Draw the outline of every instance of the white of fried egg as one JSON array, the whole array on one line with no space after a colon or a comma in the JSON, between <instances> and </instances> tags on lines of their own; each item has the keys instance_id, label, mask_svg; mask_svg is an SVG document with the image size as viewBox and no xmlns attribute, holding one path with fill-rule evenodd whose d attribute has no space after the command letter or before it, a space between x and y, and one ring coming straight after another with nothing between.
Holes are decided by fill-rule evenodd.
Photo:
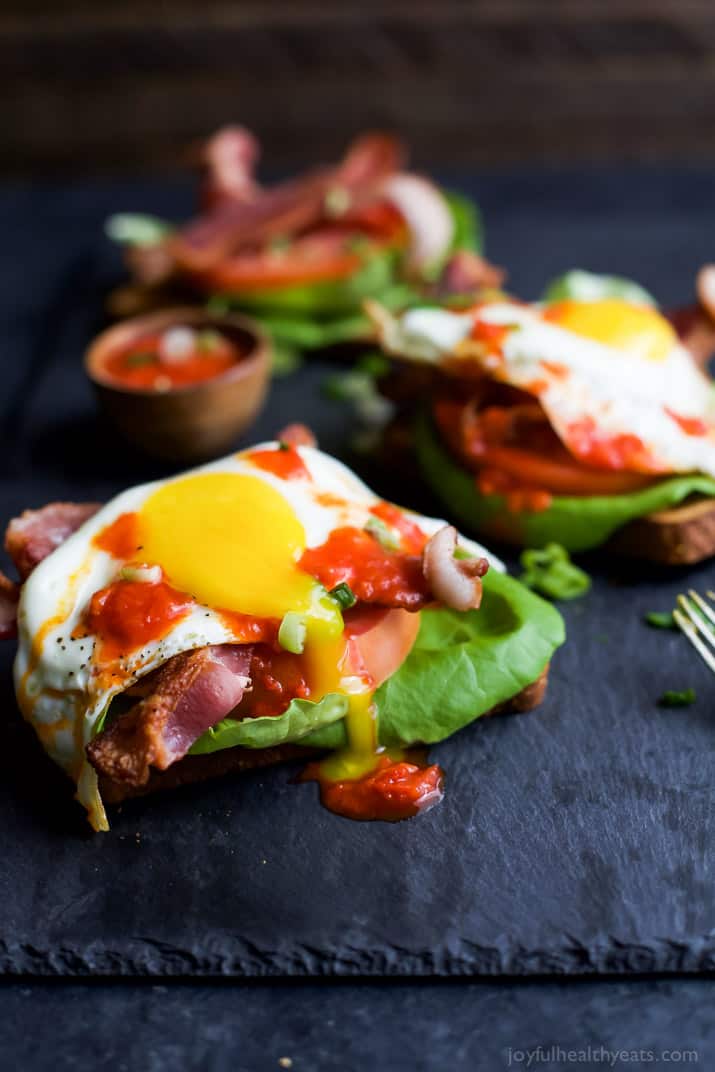
<instances>
[{"instance_id":1,"label":"white of fried egg","mask_svg":"<svg viewBox=\"0 0 715 1072\"><path fill-rule=\"evenodd\" d=\"M473 361L475 353L464 342L481 324L506 328L494 352L479 360L494 377L537 396L557 434L573 454L588 462L581 430L586 426L598 440L608 443L622 437L636 437L645 448L628 461L627 468L656 473L699 471L715 477L715 396L710 380L701 372L667 320L654 309L616 299L587 302L565 301L544 308L505 301L484 304L465 313L423 309L407 312L400 323L406 338L433 345L435 361L447 354Z\"/></svg>"},{"instance_id":2,"label":"white of fried egg","mask_svg":"<svg viewBox=\"0 0 715 1072\"><path fill-rule=\"evenodd\" d=\"M135 487L114 498L35 568L23 587L18 612L18 651L14 669L16 692L24 715L33 725L47 752L78 782L78 798L88 810L95 829L108 828L95 773L85 756L85 747L112 698L177 654L207 645L243 641L226 612L279 620L292 610L306 615L315 628L317 667L326 664L325 692L335 684L329 647L336 628L342 631L342 620L316 580L296 565L304 549L322 545L334 529L348 524L362 528L372 516L369 509L381 500L346 467L313 447L297 447L309 478L285 479L251 462L252 451L278 449L277 443L267 443L171 479ZM117 656L104 657L102 644L83 627L91 597L129 571L132 579L148 584L157 565L170 585L194 598L189 611L160 638ZM137 517L139 543L130 555L111 553L98 546L102 534L126 514ZM445 522L404 511L430 536ZM485 554L497 569L503 566L475 542L464 540L463 545L475 554Z\"/></svg>"}]
</instances>

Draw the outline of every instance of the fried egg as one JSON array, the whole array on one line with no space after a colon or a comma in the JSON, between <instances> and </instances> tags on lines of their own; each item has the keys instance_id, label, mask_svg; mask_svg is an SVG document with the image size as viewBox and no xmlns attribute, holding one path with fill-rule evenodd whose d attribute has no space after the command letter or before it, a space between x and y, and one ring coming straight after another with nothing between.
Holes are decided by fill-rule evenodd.
<instances>
[{"instance_id":1,"label":"fried egg","mask_svg":"<svg viewBox=\"0 0 715 1072\"><path fill-rule=\"evenodd\" d=\"M463 313L418 308L405 314L400 324L406 346L415 345L422 360L439 361L449 354L456 363L477 361L492 377L537 396L558 436L575 457L598 468L622 468L645 473L703 472L715 477L715 396L710 379L702 373L666 318L650 307L613 298L593 301L563 301L544 306L502 300L481 305Z\"/></svg>"},{"instance_id":2,"label":"fried egg","mask_svg":"<svg viewBox=\"0 0 715 1072\"><path fill-rule=\"evenodd\" d=\"M306 623L306 655L310 660L319 692L341 691L355 696L354 705L362 703L360 683L342 677L340 659L343 649L335 642L344 629L339 607L312 576L299 568L299 558L306 549L323 545L336 527L365 527L379 498L346 467L313 447L293 448L301 472L283 475L264 466L262 455L281 450L278 443L267 443L170 479L132 488L110 501L36 567L23 586L18 612L19 645L13 673L19 704L50 756L76 781L78 798L87 809L95 830L108 828L95 773L84 752L113 698L179 653L214 644L247 642L245 618L280 619L297 611ZM99 612L107 612L106 594L118 579L133 581L132 591L157 584L157 576L168 586L164 619L159 629L148 613L138 617L135 635L120 615L116 635L93 627ZM428 537L444 525L442 521L403 511ZM484 554L497 569L503 566L471 540L462 545L476 555ZM185 599L175 615L171 614L171 592Z\"/></svg>"}]
</instances>

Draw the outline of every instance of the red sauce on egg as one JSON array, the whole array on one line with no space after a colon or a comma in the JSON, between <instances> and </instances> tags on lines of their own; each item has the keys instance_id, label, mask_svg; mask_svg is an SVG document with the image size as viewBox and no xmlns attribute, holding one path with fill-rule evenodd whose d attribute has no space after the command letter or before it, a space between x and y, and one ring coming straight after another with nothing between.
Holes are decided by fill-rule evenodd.
<instances>
[{"instance_id":1,"label":"red sauce on egg","mask_svg":"<svg viewBox=\"0 0 715 1072\"><path fill-rule=\"evenodd\" d=\"M102 657L110 660L119 658L167 635L175 623L187 615L194 602L186 595L174 589L165 582L149 583L142 581L119 580L94 593L85 614L84 623L89 633L94 634L102 645Z\"/></svg>"},{"instance_id":2,"label":"red sauce on egg","mask_svg":"<svg viewBox=\"0 0 715 1072\"><path fill-rule=\"evenodd\" d=\"M428 536L420 529L419 525L407 516L400 508L389 502L382 501L370 508L370 513L384 522L390 528L399 534L402 548L406 551L415 554L420 554L428 541Z\"/></svg>"},{"instance_id":3,"label":"red sauce on egg","mask_svg":"<svg viewBox=\"0 0 715 1072\"><path fill-rule=\"evenodd\" d=\"M567 435L569 447L579 460L597 469L640 471L653 469L653 461L649 450L638 436L631 434L622 434L608 436L599 431L592 418L586 417L581 420L573 422L568 426Z\"/></svg>"},{"instance_id":4,"label":"red sauce on egg","mask_svg":"<svg viewBox=\"0 0 715 1072\"><path fill-rule=\"evenodd\" d=\"M230 610L218 610L216 612L223 624L231 631L234 642L250 644L261 643L276 645L280 622L274 619L260 618Z\"/></svg>"},{"instance_id":5,"label":"red sauce on egg","mask_svg":"<svg viewBox=\"0 0 715 1072\"><path fill-rule=\"evenodd\" d=\"M708 425L702 420L698 418L682 416L665 406L665 412L679 425L681 429L686 435L699 437L706 436L709 430Z\"/></svg>"},{"instance_id":6,"label":"red sauce on egg","mask_svg":"<svg viewBox=\"0 0 715 1072\"><path fill-rule=\"evenodd\" d=\"M290 444L281 444L278 448L249 451L245 456L256 466L275 475L284 480L299 479L310 479L310 474L298 450Z\"/></svg>"},{"instance_id":7,"label":"red sauce on egg","mask_svg":"<svg viewBox=\"0 0 715 1072\"><path fill-rule=\"evenodd\" d=\"M140 551L138 517L137 513L125 513L120 515L110 524L98 532L93 538L93 542L98 548L107 552L120 559L131 559Z\"/></svg>"},{"instance_id":8,"label":"red sauce on egg","mask_svg":"<svg viewBox=\"0 0 715 1072\"><path fill-rule=\"evenodd\" d=\"M471 333L471 338L485 345L490 352L497 353L501 350L502 345L511 328L507 325L493 323L479 319L478 316L474 321Z\"/></svg>"},{"instance_id":9,"label":"red sauce on egg","mask_svg":"<svg viewBox=\"0 0 715 1072\"><path fill-rule=\"evenodd\" d=\"M345 526L333 530L325 544L306 550L299 561L300 568L314 576L329 590L342 583L349 584L358 601L417 610L428 602L428 589L422 570L421 555L386 550L375 537L368 532L351 526Z\"/></svg>"},{"instance_id":10,"label":"red sauce on egg","mask_svg":"<svg viewBox=\"0 0 715 1072\"><path fill-rule=\"evenodd\" d=\"M415 816L440 802L443 796L443 771L436 765L421 766L406 760L393 761L389 756L380 756L374 769L359 779L332 781L322 777L319 763L311 763L302 774L301 781L315 780L319 782L321 802L327 809L345 817L356 820L397 821Z\"/></svg>"}]
</instances>

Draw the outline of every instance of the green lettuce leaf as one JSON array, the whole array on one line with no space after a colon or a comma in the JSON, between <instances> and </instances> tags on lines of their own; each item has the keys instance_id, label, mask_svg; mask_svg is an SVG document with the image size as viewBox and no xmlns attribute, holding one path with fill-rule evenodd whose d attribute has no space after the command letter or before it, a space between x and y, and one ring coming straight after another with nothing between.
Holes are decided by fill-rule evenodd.
<instances>
[{"instance_id":1,"label":"green lettuce leaf","mask_svg":"<svg viewBox=\"0 0 715 1072\"><path fill-rule=\"evenodd\" d=\"M512 578L491 569L484 579L484 596L480 610L462 613L445 609L423 610L419 634L405 662L376 692L379 741L388 746L434 743L448 737L500 703L510 699L538 677L564 639L564 623L557 610ZM191 748L191 754L201 754L235 746L262 748L295 741L305 747L331 750L345 746L347 739L344 721L347 705L345 696L329 695L318 703L296 699L282 716L239 720L226 719L203 735Z\"/></svg>"},{"instance_id":2,"label":"green lettuce leaf","mask_svg":"<svg viewBox=\"0 0 715 1072\"><path fill-rule=\"evenodd\" d=\"M596 301L615 298L638 304L657 305L656 300L642 287L637 283L622 277L596 274L582 270L574 269L551 281L546 288L542 297L543 302L556 302L570 299L578 301Z\"/></svg>"},{"instance_id":3,"label":"green lettuce leaf","mask_svg":"<svg viewBox=\"0 0 715 1072\"><path fill-rule=\"evenodd\" d=\"M264 312L284 315L303 316L332 317L359 310L362 302L367 297L378 295L395 283L399 257L394 250L386 250L367 257L356 272L343 279L280 287L271 287L261 290L233 291L215 296L243 309L260 314Z\"/></svg>"},{"instance_id":4,"label":"green lettuce leaf","mask_svg":"<svg viewBox=\"0 0 715 1072\"><path fill-rule=\"evenodd\" d=\"M469 198L459 193L452 191L443 191L454 221L454 232L450 252L454 252L463 249L482 254L484 246L484 230L481 214L477 205Z\"/></svg>"},{"instance_id":5,"label":"green lettuce leaf","mask_svg":"<svg viewBox=\"0 0 715 1072\"><path fill-rule=\"evenodd\" d=\"M236 746L248 748L267 748L300 740L319 728L343 719L347 711L348 701L344 695L330 694L317 703L306 700L294 699L282 715L270 717L246 718L240 721L228 718L223 720L203 734L191 747L190 754L204 754Z\"/></svg>"},{"instance_id":6,"label":"green lettuce leaf","mask_svg":"<svg viewBox=\"0 0 715 1072\"><path fill-rule=\"evenodd\" d=\"M418 743L430 744L447 738L489 710L519 693L525 686L536 680L565 638L563 621L557 610L509 576L491 569L484 579L484 596L480 610L463 613L441 608L422 611L420 631L407 660L376 692L379 740L384 746L407 746ZM301 745L335 750L348 743L344 723L338 721L300 740Z\"/></svg>"},{"instance_id":7,"label":"green lettuce leaf","mask_svg":"<svg viewBox=\"0 0 715 1072\"><path fill-rule=\"evenodd\" d=\"M415 431L415 448L420 467L427 481L447 507L450 515L459 520L472 531L484 533L494 538L530 547L541 547L555 541L571 552L584 551L601 545L619 528L636 518L677 505L693 495L715 496L715 480L704 475L692 474L669 477L642 491L610 496L555 497L549 509L538 513L508 511L504 496L492 495L484 496L477 491L473 475L457 463L442 444L429 417L423 412L417 419Z\"/></svg>"}]
</instances>

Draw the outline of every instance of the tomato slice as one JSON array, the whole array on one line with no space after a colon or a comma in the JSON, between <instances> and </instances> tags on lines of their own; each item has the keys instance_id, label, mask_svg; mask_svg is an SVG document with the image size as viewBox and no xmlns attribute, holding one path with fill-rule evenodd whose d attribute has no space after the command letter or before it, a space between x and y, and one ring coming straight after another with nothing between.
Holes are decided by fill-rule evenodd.
<instances>
[{"instance_id":1,"label":"tomato slice","mask_svg":"<svg viewBox=\"0 0 715 1072\"><path fill-rule=\"evenodd\" d=\"M489 444L480 455L480 465L506 473L517 478L521 483L562 495L614 495L639 490L651 485L657 477L620 470L601 470L589 468L568 457L564 451L564 458L553 458L540 455L522 448Z\"/></svg>"},{"instance_id":2,"label":"tomato slice","mask_svg":"<svg viewBox=\"0 0 715 1072\"><path fill-rule=\"evenodd\" d=\"M495 491L501 477L506 490L520 488L560 495L616 495L639 490L649 486L660 477L644 473L590 466L572 455L557 437L540 405L531 401L507 405L481 405L450 401L437 401L434 411L436 422L442 434L468 468L480 474L482 491L485 483L493 483Z\"/></svg>"},{"instance_id":3,"label":"tomato slice","mask_svg":"<svg viewBox=\"0 0 715 1072\"><path fill-rule=\"evenodd\" d=\"M363 265L365 254L405 244L408 238L407 226L401 214L388 201L372 200L349 210L334 219L286 241L284 245L280 243L236 254L216 265L193 275L194 281L205 290L233 290L248 291L341 280L350 276ZM354 248L361 240L364 244L361 250Z\"/></svg>"},{"instance_id":4,"label":"tomato slice","mask_svg":"<svg viewBox=\"0 0 715 1072\"><path fill-rule=\"evenodd\" d=\"M240 290L245 291L335 280L348 277L360 267L362 262L357 253L351 249L344 233L323 230L292 241L284 248L276 247L238 254L194 276L196 283L208 290Z\"/></svg>"},{"instance_id":5,"label":"tomato slice","mask_svg":"<svg viewBox=\"0 0 715 1072\"><path fill-rule=\"evenodd\" d=\"M364 667L374 681L376 687L389 678L402 664L411 650L418 634L420 623L420 613L396 609L388 609L377 607L360 607L346 615L346 631L351 639L351 644Z\"/></svg>"}]
</instances>

